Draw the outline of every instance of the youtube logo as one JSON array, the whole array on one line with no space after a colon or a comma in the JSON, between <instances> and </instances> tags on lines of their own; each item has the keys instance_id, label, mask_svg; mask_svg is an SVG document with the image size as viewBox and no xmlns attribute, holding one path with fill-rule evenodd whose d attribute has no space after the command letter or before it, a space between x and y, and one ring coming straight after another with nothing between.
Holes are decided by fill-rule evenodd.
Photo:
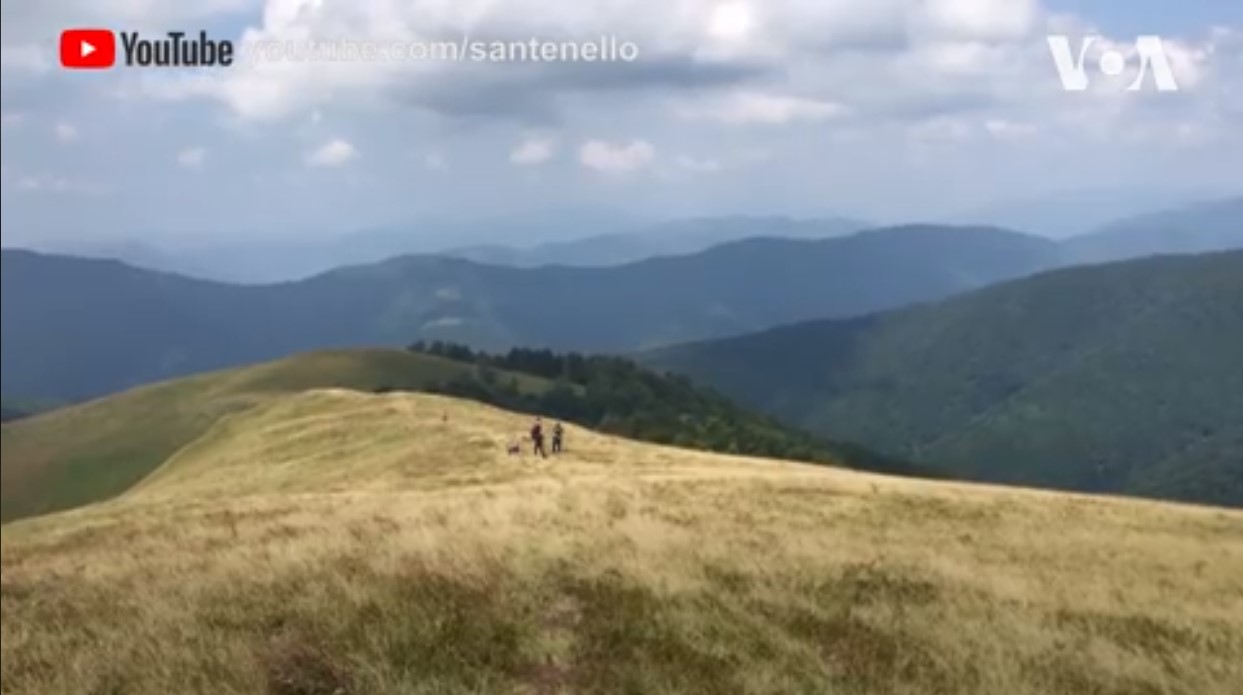
<instances>
[{"instance_id":1,"label":"youtube logo","mask_svg":"<svg viewBox=\"0 0 1243 695\"><path fill-rule=\"evenodd\" d=\"M215 67L227 67L233 64L235 56L234 43L227 39L210 38L205 30L200 30L195 34L180 30L170 30L163 36L142 36L138 31L114 31L103 29L71 29L62 31L60 39L60 58L62 66L69 69L107 69L118 65L118 58L122 58L120 65L128 67L196 68Z\"/></svg>"},{"instance_id":2,"label":"youtube logo","mask_svg":"<svg viewBox=\"0 0 1243 695\"><path fill-rule=\"evenodd\" d=\"M60 39L60 60L63 67L73 69L104 69L112 67L116 60L116 40L112 31L104 29L70 29L62 32Z\"/></svg>"}]
</instances>

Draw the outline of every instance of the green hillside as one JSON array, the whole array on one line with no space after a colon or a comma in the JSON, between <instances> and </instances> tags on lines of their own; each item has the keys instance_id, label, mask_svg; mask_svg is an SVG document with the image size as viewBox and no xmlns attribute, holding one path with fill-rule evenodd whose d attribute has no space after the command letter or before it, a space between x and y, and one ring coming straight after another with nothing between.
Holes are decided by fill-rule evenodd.
<instances>
[{"instance_id":1,"label":"green hillside","mask_svg":"<svg viewBox=\"0 0 1243 695\"><path fill-rule=\"evenodd\" d=\"M1243 506L1243 251L1188 257L1168 257L1051 272L930 305L852 320L807 323L734 339L683 346L648 355L650 362L687 374L799 427L923 462L933 462L967 478L1080 490L1129 493Z\"/></svg>"},{"instance_id":2,"label":"green hillside","mask_svg":"<svg viewBox=\"0 0 1243 695\"><path fill-rule=\"evenodd\" d=\"M4 350L0 355L4 394L76 400L182 375L267 360L306 350L375 345L401 346L414 339L454 341L492 350L521 346L592 352L619 352L710 337L738 334L791 322L886 309L935 298L1048 268L1059 259L1054 243L992 228L905 227L825 240L755 239L719 246L695 255L655 259L612 268L506 268L436 257L403 257L379 264L342 269L302 281L260 286L227 285L137 269L118 263L4 250L2 284Z\"/></svg>"},{"instance_id":3,"label":"green hillside","mask_svg":"<svg viewBox=\"0 0 1243 695\"><path fill-rule=\"evenodd\" d=\"M3 517L4 521L77 506L111 497L125 491L224 418L289 394L314 389L338 388L364 392L429 391L462 396L524 412L559 418L613 434L691 448L793 459L901 474L936 475L930 468L918 467L855 447L832 444L740 409L719 395L698 389L684 379L667 378L641 369L623 359L556 355L546 351L514 351L504 356L477 355L461 348L435 345L419 353L389 350L334 351L305 354L266 364L200 375L140 388L117 395L6 424L0 434ZM564 364L573 368L563 376L558 368Z\"/></svg>"}]
</instances>

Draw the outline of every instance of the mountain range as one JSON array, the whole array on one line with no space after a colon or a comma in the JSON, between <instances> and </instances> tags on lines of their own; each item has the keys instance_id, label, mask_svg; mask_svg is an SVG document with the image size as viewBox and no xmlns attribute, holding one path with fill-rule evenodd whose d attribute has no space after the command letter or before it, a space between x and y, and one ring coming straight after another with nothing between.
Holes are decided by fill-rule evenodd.
<instances>
[{"instance_id":1,"label":"mountain range","mask_svg":"<svg viewBox=\"0 0 1243 695\"><path fill-rule=\"evenodd\" d=\"M823 240L750 239L717 246L697 254L656 259L605 268L546 267L529 269L492 266L437 256L407 256L377 264L344 268L301 281L264 285L230 285L139 269L115 261L80 259L9 250L3 252L3 387L5 396L75 400L164 378L257 361L317 348L406 344L417 339L454 341L490 349L524 346L593 352L626 352L692 340L739 334L793 322L874 312L936 299L1057 266L1060 248L1051 241L996 229L907 226Z\"/></svg>"},{"instance_id":2,"label":"mountain range","mask_svg":"<svg viewBox=\"0 0 1243 695\"><path fill-rule=\"evenodd\" d=\"M176 243L127 240L66 240L45 242L28 249L52 254L118 260L137 267L229 283L262 284L302 279L344 266L374 263L405 255L438 255L492 265L527 267L550 265L593 267L618 265L664 256L692 254L720 244L751 238L827 239L875 226L861 221L837 217L800 220L782 216L717 216L657 222L612 211L589 211L556 211L543 214L512 215L475 221L429 220L349 233L339 237L258 237L254 239L182 240Z\"/></svg>"},{"instance_id":3,"label":"mountain range","mask_svg":"<svg viewBox=\"0 0 1243 695\"><path fill-rule=\"evenodd\" d=\"M468 247L445 251L446 255L488 264L522 267L553 265L588 267L601 267L631 263L658 257L694 254L718 245L751 238L771 238L816 240L844 236L873 226L865 222L843 218L828 218L799 220L778 216L756 217L738 216L679 220L650 226L634 231L595 235L575 240L545 243L530 247L499 245Z\"/></svg>"},{"instance_id":4,"label":"mountain range","mask_svg":"<svg viewBox=\"0 0 1243 695\"><path fill-rule=\"evenodd\" d=\"M936 222L950 224L984 224L1020 230L1058 240L1065 240L1098 232L1121 221L1195 206L1200 201L1237 197L1239 192L1215 187L1175 187L1096 187L1037 194L1024 198L995 201L979 208L931 218Z\"/></svg>"},{"instance_id":5,"label":"mountain range","mask_svg":"<svg viewBox=\"0 0 1243 695\"><path fill-rule=\"evenodd\" d=\"M653 221L612 209L576 209L572 208L461 219L421 219L414 222L362 229L341 235L303 234L288 230L269 230L247 234L232 232L216 238L164 238L160 241L120 238L72 237L48 240L22 248L53 254L117 260L142 268L228 283L255 284L276 283L306 278L343 266L379 262L394 257L413 254L459 255L453 249L470 248L493 248L519 240L528 245L553 244L592 235L613 235L647 228Z\"/></svg>"},{"instance_id":6,"label":"mountain range","mask_svg":"<svg viewBox=\"0 0 1243 695\"><path fill-rule=\"evenodd\" d=\"M1193 256L1171 256L1051 271L928 305L844 320L809 322L742 337L674 347L646 355L646 362L690 376L790 424L920 462L931 463L969 479L1079 490L1147 495L1239 506L1243 503L1243 250Z\"/></svg>"},{"instance_id":7,"label":"mountain range","mask_svg":"<svg viewBox=\"0 0 1243 695\"><path fill-rule=\"evenodd\" d=\"M229 283L260 284L303 279L341 266L369 264L409 254L438 255L490 265L529 268L551 265L578 267L609 267L661 257L693 254L721 244L752 238L827 239L882 226L840 216L797 219L780 215L732 215L657 221L616 211L590 208L512 214L476 220L429 219L354 232L338 237L299 237L257 234L250 238L180 240L176 244L122 239L66 239L42 242L28 249L55 254L119 260L137 267ZM1209 251L1243 246L1239 218L1243 195L1189 204L1185 200L1209 200L1186 192L1119 189L1078 192L1008 204L949 217L940 224L1007 228L1063 241L1067 263L1104 262L1160 253Z\"/></svg>"},{"instance_id":8,"label":"mountain range","mask_svg":"<svg viewBox=\"0 0 1243 695\"><path fill-rule=\"evenodd\" d=\"M1110 223L1092 233L1067 240L1063 245L1068 262L1088 263L1130 259L1159 254L1182 253L1198 253L1243 248L1243 196L1200 203L1169 210L1131 217Z\"/></svg>"}]
</instances>

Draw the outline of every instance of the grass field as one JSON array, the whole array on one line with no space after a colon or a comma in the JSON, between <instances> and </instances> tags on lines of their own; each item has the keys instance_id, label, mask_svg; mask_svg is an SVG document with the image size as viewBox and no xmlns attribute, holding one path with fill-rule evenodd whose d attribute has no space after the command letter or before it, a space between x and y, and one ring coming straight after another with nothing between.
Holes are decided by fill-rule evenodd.
<instances>
[{"instance_id":1,"label":"grass field","mask_svg":"<svg viewBox=\"0 0 1243 695\"><path fill-rule=\"evenodd\" d=\"M720 693L1237 694L1243 674L1243 513L1209 508L920 481L662 448L569 429L565 456L548 461L506 456L503 444L527 426L526 417L437 396L318 390L266 399L222 419L130 491L105 503L4 525L0 558L0 688L6 693L382 693Z\"/></svg>"}]
</instances>

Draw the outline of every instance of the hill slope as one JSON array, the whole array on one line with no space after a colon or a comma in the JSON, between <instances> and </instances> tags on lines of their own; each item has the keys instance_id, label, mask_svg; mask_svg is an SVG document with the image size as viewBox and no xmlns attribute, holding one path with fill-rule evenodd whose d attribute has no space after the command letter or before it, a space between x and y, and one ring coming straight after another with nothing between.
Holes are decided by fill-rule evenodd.
<instances>
[{"instance_id":1,"label":"hill slope","mask_svg":"<svg viewBox=\"0 0 1243 695\"><path fill-rule=\"evenodd\" d=\"M1174 257L1059 271L990 288L935 304L848 321L808 323L735 339L690 345L652 354L649 360L715 386L731 396L812 431L920 461L935 462L966 478L1083 490L1123 492L1243 506L1243 369L1243 251L1192 257Z\"/></svg>"},{"instance_id":2,"label":"hill slope","mask_svg":"<svg viewBox=\"0 0 1243 695\"><path fill-rule=\"evenodd\" d=\"M407 257L376 265L344 269L299 282L262 286L233 286L138 270L121 264L10 251L3 253L2 331L6 342L0 358L4 396L71 400L99 395L154 380L273 358L302 350L363 345L404 345L416 339L449 340L495 350L517 345L592 352L623 351L695 339L735 334L805 319L852 315L935 298L1051 267L1060 252L1051 242L997 230L912 227L878 231L825 241L753 240L718 247L696 255L659 259L613 268L501 268L436 257Z\"/></svg>"},{"instance_id":3,"label":"hill slope","mask_svg":"<svg viewBox=\"0 0 1243 695\"><path fill-rule=\"evenodd\" d=\"M5 422L13 421L55 409L63 404L52 401L28 400L14 400L4 399L0 404L0 421Z\"/></svg>"},{"instance_id":4,"label":"hill slope","mask_svg":"<svg viewBox=\"0 0 1243 695\"><path fill-rule=\"evenodd\" d=\"M337 387L371 391L382 387L420 389L472 372L472 366L432 356L418 356L396 351L376 350L313 354L224 372L210 373L143 387L102 399L5 424L0 433L0 495L4 521L84 504L117 495L134 485L184 445L198 437L223 416L245 410L277 396L317 388ZM552 387L545 381L515 375L523 389L540 390Z\"/></svg>"},{"instance_id":5,"label":"hill slope","mask_svg":"<svg viewBox=\"0 0 1243 695\"><path fill-rule=\"evenodd\" d=\"M275 362L170 381L6 424L0 432L0 496L4 521L108 499L128 489L221 419L290 394L316 388L340 388L363 392L434 391L453 394L642 439L702 449L773 456L894 473L934 475L934 471L816 438L743 410L718 395L699 389L685 380L663 377L616 358L586 358L523 350L487 361L466 351L465 362L448 355L382 350L356 350L302 354ZM558 377L559 370L539 370L539 364L572 366L569 378Z\"/></svg>"},{"instance_id":6,"label":"hill slope","mask_svg":"<svg viewBox=\"0 0 1243 695\"><path fill-rule=\"evenodd\" d=\"M18 420L28 415L23 411L5 406L2 407L0 407L0 422L6 422Z\"/></svg>"},{"instance_id":7,"label":"hill slope","mask_svg":"<svg viewBox=\"0 0 1243 695\"><path fill-rule=\"evenodd\" d=\"M1113 222L1091 233L1062 242L1070 262L1102 262L1131 259L1159 254L1192 254L1237 249L1243 249L1243 196L1133 217Z\"/></svg>"},{"instance_id":8,"label":"hill slope","mask_svg":"<svg viewBox=\"0 0 1243 695\"><path fill-rule=\"evenodd\" d=\"M330 390L281 397L221 421L135 490L107 504L7 525L0 531L3 608L0 685L6 693L400 693L877 693L1136 693L1227 695L1243 677L1243 605L1237 578L1243 574L1243 518L1236 512L905 480L642 445L573 428L569 453L549 463L506 457L499 445L526 417L427 395L370 395Z\"/></svg>"}]
</instances>

